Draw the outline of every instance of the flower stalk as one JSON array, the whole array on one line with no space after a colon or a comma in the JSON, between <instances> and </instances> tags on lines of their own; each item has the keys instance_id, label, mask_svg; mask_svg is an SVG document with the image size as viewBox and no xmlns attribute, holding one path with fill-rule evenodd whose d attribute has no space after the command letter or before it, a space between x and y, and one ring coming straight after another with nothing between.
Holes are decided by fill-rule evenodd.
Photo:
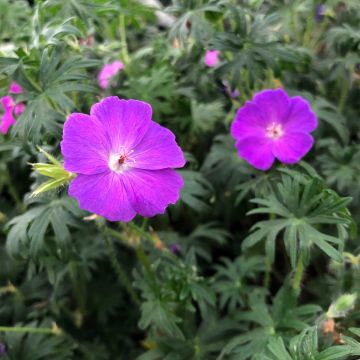
<instances>
[{"instance_id":1,"label":"flower stalk","mask_svg":"<svg viewBox=\"0 0 360 360\"><path fill-rule=\"evenodd\" d=\"M119 261L117 259L114 247L107 233L105 231L103 238L108 251L111 262L112 265L117 275L119 281L123 286L124 287L135 304L140 305L140 301L138 296L136 292L134 290L128 277L126 272L123 268Z\"/></svg>"},{"instance_id":2,"label":"flower stalk","mask_svg":"<svg viewBox=\"0 0 360 360\"><path fill-rule=\"evenodd\" d=\"M297 264L293 280L292 285L292 287L298 295L300 293L300 289L301 283L303 276L304 269L304 265L302 257L302 256L300 253Z\"/></svg>"}]
</instances>

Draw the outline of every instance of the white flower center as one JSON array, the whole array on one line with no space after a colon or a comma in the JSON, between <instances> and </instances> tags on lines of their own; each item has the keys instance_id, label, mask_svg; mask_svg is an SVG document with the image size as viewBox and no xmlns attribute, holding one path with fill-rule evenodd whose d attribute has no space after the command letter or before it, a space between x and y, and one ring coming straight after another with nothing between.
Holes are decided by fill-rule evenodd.
<instances>
[{"instance_id":1,"label":"white flower center","mask_svg":"<svg viewBox=\"0 0 360 360\"><path fill-rule=\"evenodd\" d=\"M131 154L132 154L134 150L127 151L124 147L121 147L119 152L110 154L108 164L110 169L114 172L119 174L125 172L130 166L131 168L131 164L135 163L135 159L131 158Z\"/></svg>"},{"instance_id":2,"label":"white flower center","mask_svg":"<svg viewBox=\"0 0 360 360\"><path fill-rule=\"evenodd\" d=\"M284 135L284 131L282 126L283 125L278 123L272 122L266 129L266 133L268 137L275 140L278 139Z\"/></svg>"}]
</instances>

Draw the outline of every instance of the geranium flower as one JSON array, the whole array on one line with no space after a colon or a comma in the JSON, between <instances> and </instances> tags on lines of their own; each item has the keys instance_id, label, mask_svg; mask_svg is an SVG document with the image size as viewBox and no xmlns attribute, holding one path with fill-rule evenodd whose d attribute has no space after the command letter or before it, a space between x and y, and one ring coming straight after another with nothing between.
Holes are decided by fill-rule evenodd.
<instances>
[{"instance_id":1,"label":"geranium flower","mask_svg":"<svg viewBox=\"0 0 360 360\"><path fill-rule=\"evenodd\" d=\"M152 121L152 110L149 104L135 100L121 100L117 97L109 97L92 106L90 115L74 113L69 116L64 126L61 148L64 159L64 169L78 174L71 183L69 189L69 195L77 199L81 208L102 216L112 221L130 221L137 214L148 217L163 213L169 204L175 204L179 198L179 194L183 184L183 178L172 169L183 167L185 160L181 149L176 143L174 134L169 130Z\"/></svg>"},{"instance_id":2,"label":"geranium flower","mask_svg":"<svg viewBox=\"0 0 360 360\"><path fill-rule=\"evenodd\" d=\"M325 5L323 4L321 4L316 7L316 9L315 18L317 22L321 22L324 18L327 10Z\"/></svg>"},{"instance_id":3,"label":"geranium flower","mask_svg":"<svg viewBox=\"0 0 360 360\"><path fill-rule=\"evenodd\" d=\"M255 95L252 101L247 101L243 107L238 110L234 121L231 127L231 135L235 138L239 156L244 159L257 169L264 170L268 170L272 165L276 158L286 164L290 164L297 163L312 147L314 140L309 133L316 129L317 125L317 120L315 115L311 110L309 103L300 96L289 97L283 89L265 90L260 92Z\"/></svg>"},{"instance_id":4,"label":"geranium flower","mask_svg":"<svg viewBox=\"0 0 360 360\"><path fill-rule=\"evenodd\" d=\"M15 94L19 94L23 92L23 88L17 83L16 82L12 82L10 85L9 89L9 93Z\"/></svg>"},{"instance_id":5,"label":"geranium flower","mask_svg":"<svg viewBox=\"0 0 360 360\"><path fill-rule=\"evenodd\" d=\"M110 85L110 81L112 77L116 76L119 72L121 70L124 68L124 64L120 61L116 60L111 63L104 65L100 72L98 76L98 82L99 86L103 89L107 89Z\"/></svg>"},{"instance_id":6,"label":"geranium flower","mask_svg":"<svg viewBox=\"0 0 360 360\"><path fill-rule=\"evenodd\" d=\"M6 134L11 126L17 122L15 116L17 117L25 110L25 105L22 103L15 104L14 99L9 95L0 98L0 103L3 110L3 114L1 118L0 127L0 131L2 134ZM23 89L18 83L12 82L9 88L9 93L18 94L22 93Z\"/></svg>"},{"instance_id":7,"label":"geranium flower","mask_svg":"<svg viewBox=\"0 0 360 360\"><path fill-rule=\"evenodd\" d=\"M220 60L219 59L220 51L216 50L207 50L205 54L204 61L205 65L209 67L214 67L218 64Z\"/></svg>"}]
</instances>

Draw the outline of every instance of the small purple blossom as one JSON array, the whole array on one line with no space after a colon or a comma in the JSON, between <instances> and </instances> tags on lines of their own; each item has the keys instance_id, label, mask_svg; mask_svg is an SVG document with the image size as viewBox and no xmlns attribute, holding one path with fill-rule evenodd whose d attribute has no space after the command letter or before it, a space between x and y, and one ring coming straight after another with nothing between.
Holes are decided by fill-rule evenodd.
<instances>
[{"instance_id":1,"label":"small purple blossom","mask_svg":"<svg viewBox=\"0 0 360 360\"><path fill-rule=\"evenodd\" d=\"M11 126L17 122L15 116L17 117L25 110L25 104L21 103L16 104L14 100L10 94L0 98L0 107L3 111L3 114L0 119L0 131L2 134L6 134ZM12 82L9 88L9 93L18 94L22 93L23 89L18 83Z\"/></svg>"},{"instance_id":2,"label":"small purple blossom","mask_svg":"<svg viewBox=\"0 0 360 360\"><path fill-rule=\"evenodd\" d=\"M6 352L7 351L6 346L4 343L0 342L0 356L1 358L3 354L4 355Z\"/></svg>"},{"instance_id":3,"label":"small purple blossom","mask_svg":"<svg viewBox=\"0 0 360 360\"><path fill-rule=\"evenodd\" d=\"M225 93L232 98L238 98L240 95L237 89L233 89L228 81L224 80L223 82Z\"/></svg>"},{"instance_id":4,"label":"small purple blossom","mask_svg":"<svg viewBox=\"0 0 360 360\"><path fill-rule=\"evenodd\" d=\"M64 126L61 150L64 157L64 169L78 174L71 183L69 189L69 195L77 199L81 208L102 216L111 221L131 221L137 213L148 218L163 213L169 204L175 204L179 198L179 194L183 184L183 178L172 169L185 166L185 160L182 151L176 142L174 134L169 130L152 121L152 110L149 104L135 100L121 100L117 97L108 97L91 107L90 115L74 113L69 116Z\"/></svg>"},{"instance_id":5,"label":"small purple blossom","mask_svg":"<svg viewBox=\"0 0 360 360\"><path fill-rule=\"evenodd\" d=\"M175 243L175 244L170 245L170 250L173 254L177 255L181 254L181 249L180 245Z\"/></svg>"},{"instance_id":6,"label":"small purple blossom","mask_svg":"<svg viewBox=\"0 0 360 360\"><path fill-rule=\"evenodd\" d=\"M207 50L205 54L204 61L205 65L209 67L214 67L218 64L220 60L219 59L220 51L216 50Z\"/></svg>"},{"instance_id":7,"label":"small purple blossom","mask_svg":"<svg viewBox=\"0 0 360 360\"><path fill-rule=\"evenodd\" d=\"M12 82L10 85L9 89L9 93L15 94L19 94L23 92L23 88L17 83L16 82Z\"/></svg>"},{"instance_id":8,"label":"small purple blossom","mask_svg":"<svg viewBox=\"0 0 360 360\"><path fill-rule=\"evenodd\" d=\"M99 86L103 89L105 89L109 88L110 84L110 80L119 73L119 71L123 69L124 65L121 61L117 60L116 60L111 63L104 65L100 72L98 76L98 82Z\"/></svg>"},{"instance_id":9,"label":"small purple blossom","mask_svg":"<svg viewBox=\"0 0 360 360\"><path fill-rule=\"evenodd\" d=\"M315 115L312 111L308 102L300 96L289 97L283 89L278 89L274 90L264 90L256 94L252 101L247 101L243 107L239 109L233 122L231 128L231 136L235 138L239 156L256 168L262 170L268 170L272 165L276 158L286 164L293 164L298 162L301 158L307 154L313 145L314 140L310 133L316 129L317 125L317 120Z\"/></svg>"},{"instance_id":10,"label":"small purple blossom","mask_svg":"<svg viewBox=\"0 0 360 360\"><path fill-rule=\"evenodd\" d=\"M321 4L316 7L316 9L315 18L317 22L321 22L325 16L326 12L326 6L323 4Z\"/></svg>"}]
</instances>

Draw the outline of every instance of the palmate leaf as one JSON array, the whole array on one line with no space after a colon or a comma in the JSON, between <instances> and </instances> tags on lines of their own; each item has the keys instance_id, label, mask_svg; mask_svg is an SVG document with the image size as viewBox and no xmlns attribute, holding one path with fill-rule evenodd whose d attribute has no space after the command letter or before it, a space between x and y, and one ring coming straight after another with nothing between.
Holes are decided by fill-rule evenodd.
<instances>
[{"instance_id":1,"label":"palmate leaf","mask_svg":"<svg viewBox=\"0 0 360 360\"><path fill-rule=\"evenodd\" d=\"M163 113L165 114L173 112L170 101L174 96L176 92L176 87L175 74L174 70L167 66L163 66L158 68L152 68L150 73L135 77L130 77L128 80L128 88L122 89L122 93L129 98L137 99L148 102L152 105L154 112L154 118L159 121L159 115Z\"/></svg>"},{"instance_id":2,"label":"palmate leaf","mask_svg":"<svg viewBox=\"0 0 360 360\"><path fill-rule=\"evenodd\" d=\"M216 101L208 103L200 103L195 100L191 100L191 115L192 117L191 132L195 134L203 134L204 132L214 130L215 124L218 120L222 119L224 114L223 105L220 101Z\"/></svg>"},{"instance_id":3,"label":"palmate leaf","mask_svg":"<svg viewBox=\"0 0 360 360\"><path fill-rule=\"evenodd\" d=\"M293 351L290 353L285 345L283 338L279 337L270 338L265 354L256 357L256 360L345 360L351 352L348 346L331 346L319 352L317 348L317 329L315 327L303 332L305 336L301 335L292 340ZM313 344L311 349L307 348L308 344Z\"/></svg>"},{"instance_id":4,"label":"palmate leaf","mask_svg":"<svg viewBox=\"0 0 360 360\"><path fill-rule=\"evenodd\" d=\"M188 38L190 36L197 42L207 39L213 30L209 22L207 20L205 15L209 13L222 15L222 6L227 3L227 0L222 0L218 1L212 0L209 1L205 0L175 0L172 6L170 6L165 10L174 14L177 18L170 31L169 35L171 38L175 38L184 43Z\"/></svg>"},{"instance_id":5,"label":"palmate leaf","mask_svg":"<svg viewBox=\"0 0 360 360\"><path fill-rule=\"evenodd\" d=\"M224 189L231 189L243 180L248 178L248 173L251 172L251 167L246 165L244 161L239 157L234 146L234 140L228 135L218 135L214 138L212 146L202 166L201 170L207 178L210 178L213 183Z\"/></svg>"},{"instance_id":6,"label":"palmate leaf","mask_svg":"<svg viewBox=\"0 0 360 360\"><path fill-rule=\"evenodd\" d=\"M268 260L273 263L275 255L275 242L280 232L284 232L284 240L286 251L290 257L291 265L295 267L300 252L306 264L309 259L310 248L315 245L336 261L342 261L342 251L346 234L346 229L352 222L346 207L350 202L351 198L342 198L333 191L326 189L318 178L307 180L301 183L298 179L282 174L282 182L278 184L275 190L266 196L251 200L261 207L250 211L249 214L268 214L279 219L260 221L253 226L251 234L243 241L242 248L246 249L265 239L265 247ZM332 224L338 236L329 235L321 231L320 225L326 225L327 229Z\"/></svg>"},{"instance_id":7,"label":"palmate leaf","mask_svg":"<svg viewBox=\"0 0 360 360\"><path fill-rule=\"evenodd\" d=\"M313 110L316 114L320 120L321 120L326 124L320 125L324 130L324 126L330 125L336 132L344 144L348 142L349 134L348 129L346 126L346 120L337 107L322 97L318 97L312 102Z\"/></svg>"},{"instance_id":8,"label":"palmate leaf","mask_svg":"<svg viewBox=\"0 0 360 360\"><path fill-rule=\"evenodd\" d=\"M319 157L321 169L327 182L331 186L335 186L338 191L343 194L351 194L355 197L360 196L360 187L358 181L360 177L360 149L358 145L354 144L347 146L341 146L338 142L333 139L325 139L321 142L319 142L320 147L326 149L327 152Z\"/></svg>"},{"instance_id":9,"label":"palmate leaf","mask_svg":"<svg viewBox=\"0 0 360 360\"><path fill-rule=\"evenodd\" d=\"M14 41L19 38L24 37L30 29L28 20L30 16L30 10L29 3L24 0L18 0L15 2L9 2L9 0L0 0L0 43L4 39L8 39L10 38Z\"/></svg>"},{"instance_id":10,"label":"palmate leaf","mask_svg":"<svg viewBox=\"0 0 360 360\"><path fill-rule=\"evenodd\" d=\"M229 12L233 20L234 27L231 32L216 33L210 41L210 46L215 49L233 54L231 60L223 63L218 69L219 73L223 76L226 74L230 77L232 86L235 87L238 83L242 81L241 73L244 68L248 71L250 83L253 83L256 78L264 75L264 69L269 68L274 69L278 68L279 60L288 63L300 64L306 59L307 54L294 47L286 46L279 41L277 27L280 26L280 18L275 14L269 15L257 14L253 17L247 15L242 8L231 5L229 5Z\"/></svg>"},{"instance_id":11,"label":"palmate leaf","mask_svg":"<svg viewBox=\"0 0 360 360\"><path fill-rule=\"evenodd\" d=\"M210 182L199 172L188 170L183 170L179 172L182 176L184 180L185 184L181 191L181 201L196 211L201 213L210 209L209 202L210 198L213 194L213 188Z\"/></svg>"},{"instance_id":12,"label":"palmate leaf","mask_svg":"<svg viewBox=\"0 0 360 360\"><path fill-rule=\"evenodd\" d=\"M20 101L26 102L25 110L21 115L12 130L13 134L24 138L28 138L38 141L44 129L52 135L59 134L61 128L61 124L65 119L66 114L73 110L75 105L68 93L75 92L93 92L95 88L88 84L89 79L84 70L90 67L96 66L100 62L93 60L85 60L76 56L65 59L64 51L65 53L65 46L57 46L53 47L48 47L42 52L40 60L37 53L33 52L23 58L18 58L18 64L13 75L15 79L24 89L24 93L18 97ZM35 71L33 64L40 66ZM32 66L23 64L31 64L32 60Z\"/></svg>"},{"instance_id":13,"label":"palmate leaf","mask_svg":"<svg viewBox=\"0 0 360 360\"><path fill-rule=\"evenodd\" d=\"M219 295L220 306L223 310L226 306L232 312L239 306L243 306L249 293L256 287L251 284L251 280L254 280L261 272L265 271L265 261L263 257L259 256L255 256L249 257L241 256L232 261L227 258L221 258L222 265L215 265L216 273L214 279L214 288Z\"/></svg>"},{"instance_id":14,"label":"palmate leaf","mask_svg":"<svg viewBox=\"0 0 360 360\"><path fill-rule=\"evenodd\" d=\"M44 252L46 246L45 241L45 236L50 226L57 246L64 251L68 245L71 238L69 226L76 226L75 216L80 216L83 214L76 204L75 200L65 197L53 199L49 202L45 200L37 206L33 206L23 214L16 217L9 221L7 225L8 232L7 241L7 249L12 256L16 257L20 257L25 253L29 252L31 256L35 257Z\"/></svg>"},{"instance_id":15,"label":"palmate leaf","mask_svg":"<svg viewBox=\"0 0 360 360\"><path fill-rule=\"evenodd\" d=\"M351 26L347 24L345 24L340 27L334 27L330 29L326 35L326 39L331 48L332 48L337 52L344 54L348 51L359 51L360 47L360 30Z\"/></svg>"},{"instance_id":16,"label":"palmate leaf","mask_svg":"<svg viewBox=\"0 0 360 360\"><path fill-rule=\"evenodd\" d=\"M243 334L234 337L224 348L219 359L228 359L225 355L229 355L229 359L237 359L243 360L250 359L262 359L261 355L265 354L266 348L276 336L286 334L290 331L300 331L309 328L309 323L315 320L321 310L320 306L312 305L297 306L296 294L290 290L286 285L279 290L274 299L272 307L266 304L264 294L260 291L251 293L249 301L250 311L236 312L234 317L240 324L245 322L254 324L255 328Z\"/></svg>"}]
</instances>

